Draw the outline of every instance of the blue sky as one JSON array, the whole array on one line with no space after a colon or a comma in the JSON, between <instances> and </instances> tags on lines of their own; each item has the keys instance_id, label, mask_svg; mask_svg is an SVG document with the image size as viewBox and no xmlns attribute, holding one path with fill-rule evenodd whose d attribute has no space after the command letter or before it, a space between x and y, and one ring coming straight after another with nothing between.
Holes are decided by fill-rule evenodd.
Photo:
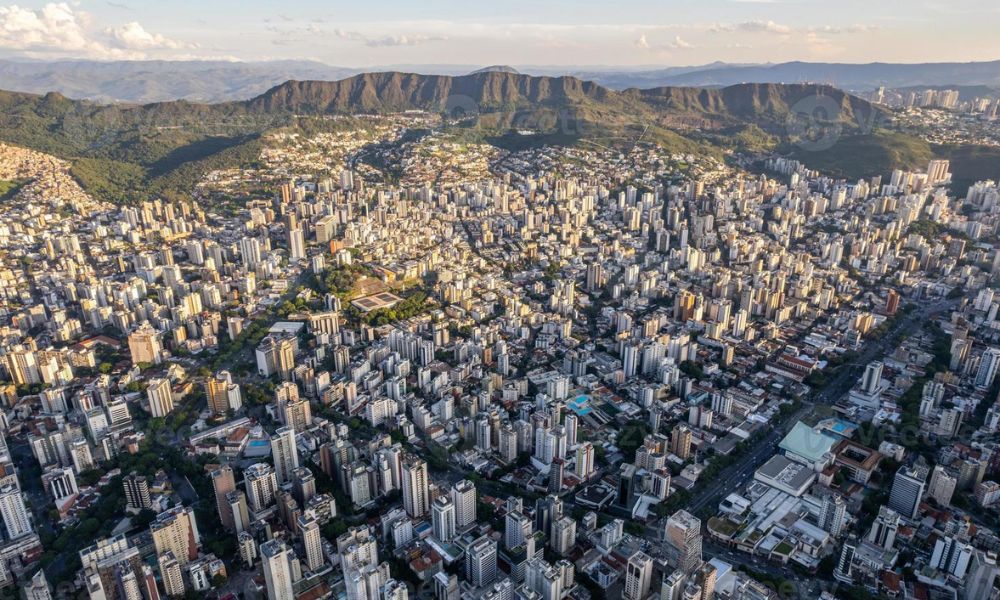
<instances>
[{"instance_id":1,"label":"blue sky","mask_svg":"<svg viewBox=\"0 0 1000 600\"><path fill-rule=\"evenodd\" d=\"M346 67L411 64L614 65L693 65L719 60L729 62L776 62L792 60L854 62L888 61L899 62L1000 60L1000 5L994 0L673 0L592 1L369 0L365 2L228 0L84 0L60 2L0 0L0 57L122 59L225 59L246 60L311 59Z\"/></svg>"}]
</instances>

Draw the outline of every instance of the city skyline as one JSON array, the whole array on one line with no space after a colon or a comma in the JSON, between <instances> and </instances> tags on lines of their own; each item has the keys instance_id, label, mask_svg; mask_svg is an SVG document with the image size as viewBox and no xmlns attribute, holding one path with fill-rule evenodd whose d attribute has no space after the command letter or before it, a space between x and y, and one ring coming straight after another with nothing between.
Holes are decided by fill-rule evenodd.
<instances>
[{"instance_id":1,"label":"city skyline","mask_svg":"<svg viewBox=\"0 0 1000 600\"><path fill-rule=\"evenodd\" d=\"M550 2L540 7L521 0L499 6L462 4L444 0L413 6L396 1L363 4L304 2L285 3L279 10L259 1L237 3L227 0L204 5L184 0L156 3L83 0L79 2L0 2L0 59L189 60L219 59L244 61L310 59L337 66L361 68L390 65L471 64L506 64L528 66L690 66L713 62L756 63L795 61L866 63L871 61L894 62L984 61L1000 57L1000 41L990 34L1000 20L1000 8L980 0L904 3L895 1L823 3L806 0L713 0L697 3L684 0L665 3L634 1L617 4Z\"/></svg>"}]
</instances>

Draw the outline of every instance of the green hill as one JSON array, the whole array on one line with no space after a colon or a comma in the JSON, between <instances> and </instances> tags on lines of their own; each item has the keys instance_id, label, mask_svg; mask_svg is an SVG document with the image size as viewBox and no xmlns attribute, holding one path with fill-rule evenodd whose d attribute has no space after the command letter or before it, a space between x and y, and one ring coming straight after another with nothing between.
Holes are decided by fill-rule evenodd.
<instances>
[{"instance_id":1,"label":"green hill","mask_svg":"<svg viewBox=\"0 0 1000 600\"><path fill-rule=\"evenodd\" d=\"M791 155L802 154L790 141L788 119L803 112L807 119L835 122L844 137L831 149L801 157L808 165L852 177L886 172L897 166L919 166L929 155L925 144L895 134L861 135L858 123L877 123L886 116L883 110L838 89L820 85L742 84L719 89L679 88L628 89L620 92L571 77L532 77L502 70L490 70L457 77L419 75L395 72L362 74L338 81L287 81L248 101L204 104L181 101L139 105L106 105L68 99L58 94L34 95L0 91L0 140L24 146L71 160L75 177L91 192L118 203L158 196L187 193L208 169L253 164L259 153L261 134L279 128L300 126L308 116L425 110L457 118L466 135L510 147L526 143L584 144L630 147L639 139L657 142L678 153L710 152L720 156L724 148L755 150L772 148L783 142ZM532 131L532 136L511 135L522 130ZM989 161L984 158L976 164L987 169Z\"/></svg>"}]
</instances>

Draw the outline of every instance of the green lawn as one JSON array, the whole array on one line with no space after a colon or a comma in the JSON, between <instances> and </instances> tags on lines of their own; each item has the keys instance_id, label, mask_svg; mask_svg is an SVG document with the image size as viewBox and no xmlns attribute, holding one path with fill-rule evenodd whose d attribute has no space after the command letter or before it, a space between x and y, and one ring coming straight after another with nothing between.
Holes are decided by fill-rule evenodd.
<instances>
[{"instance_id":1,"label":"green lawn","mask_svg":"<svg viewBox=\"0 0 1000 600\"><path fill-rule=\"evenodd\" d=\"M21 187L22 183L12 181L0 180L0 201L11 199L16 194L18 189Z\"/></svg>"}]
</instances>

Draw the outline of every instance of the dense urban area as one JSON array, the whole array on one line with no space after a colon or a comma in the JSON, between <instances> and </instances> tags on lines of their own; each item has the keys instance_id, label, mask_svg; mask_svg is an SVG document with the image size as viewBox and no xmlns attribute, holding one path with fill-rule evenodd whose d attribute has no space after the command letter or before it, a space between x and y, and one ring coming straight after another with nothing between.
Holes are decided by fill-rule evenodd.
<instances>
[{"instance_id":1,"label":"dense urban area","mask_svg":"<svg viewBox=\"0 0 1000 600\"><path fill-rule=\"evenodd\" d=\"M675 151L640 136L622 148L598 144L501 146L456 135L431 111L330 118L326 127L268 133L252 166L212 170L186 195L114 203L81 187L69 161L12 144L0 146L0 579L3 597L139 600L182 598L297 600L648 600L866 599L992 600L1000 597L1000 377L1000 188L995 180L957 186L949 160L848 180L775 152L714 154ZM881 90L869 99L893 111L896 124L934 143L957 140L1000 146L995 99L958 101L958 92Z\"/></svg>"}]
</instances>

